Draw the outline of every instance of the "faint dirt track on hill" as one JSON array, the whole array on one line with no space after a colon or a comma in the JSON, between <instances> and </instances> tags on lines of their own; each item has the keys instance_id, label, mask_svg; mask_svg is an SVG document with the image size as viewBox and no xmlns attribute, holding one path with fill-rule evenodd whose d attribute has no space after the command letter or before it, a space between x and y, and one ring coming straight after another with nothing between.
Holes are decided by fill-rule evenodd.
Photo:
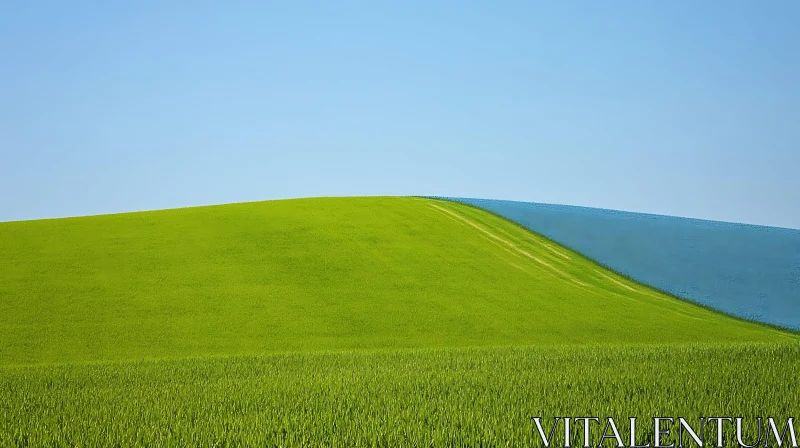
<instances>
[{"instance_id":1,"label":"faint dirt track on hill","mask_svg":"<svg viewBox=\"0 0 800 448\"><path fill-rule=\"evenodd\" d=\"M533 260L542 265L560 274L570 280L583 286L588 286L587 284L582 282L574 277L535 256L509 241L487 230L470 220L442 207L433 204L429 204L430 206L447 214L457 219L478 230L497 242L501 242L511 248L518 253Z\"/></svg>"}]
</instances>

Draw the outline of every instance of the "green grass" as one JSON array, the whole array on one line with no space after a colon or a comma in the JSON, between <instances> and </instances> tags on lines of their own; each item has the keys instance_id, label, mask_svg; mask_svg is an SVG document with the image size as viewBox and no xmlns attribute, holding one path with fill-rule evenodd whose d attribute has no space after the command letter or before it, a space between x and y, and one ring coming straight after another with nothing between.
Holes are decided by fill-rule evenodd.
<instances>
[{"instance_id":1,"label":"green grass","mask_svg":"<svg viewBox=\"0 0 800 448\"><path fill-rule=\"evenodd\" d=\"M800 392L794 385L800 372L800 345L736 344L725 346L698 346L436 349L304 354L100 364L9 369L0 378L0 446L297 446L422 446L540 446L531 416L614 416L625 440L629 438L625 424L629 416L641 416L638 440L652 440L652 416L694 418L698 416L745 416L748 442L753 443L755 417L772 416L782 420L797 415ZM572 446L582 446L580 427ZM735 440L728 424L728 442Z\"/></svg>"},{"instance_id":2,"label":"green grass","mask_svg":"<svg viewBox=\"0 0 800 448\"><path fill-rule=\"evenodd\" d=\"M656 343L714 341L778 341L792 336L752 323L735 320L637 285L494 215L464 205L419 198L321 198L251 203L64 219L0 223L0 363L7 365L345 349L608 343Z\"/></svg>"},{"instance_id":3,"label":"green grass","mask_svg":"<svg viewBox=\"0 0 800 448\"><path fill-rule=\"evenodd\" d=\"M795 379L800 373L799 336L760 324L735 319L666 295L612 273L589 260L490 213L461 204L422 198L314 198L0 224L0 445L230 446L260 444L283 446L526 445L534 435L531 415L661 416L738 415L796 416L800 396Z\"/></svg>"}]
</instances>

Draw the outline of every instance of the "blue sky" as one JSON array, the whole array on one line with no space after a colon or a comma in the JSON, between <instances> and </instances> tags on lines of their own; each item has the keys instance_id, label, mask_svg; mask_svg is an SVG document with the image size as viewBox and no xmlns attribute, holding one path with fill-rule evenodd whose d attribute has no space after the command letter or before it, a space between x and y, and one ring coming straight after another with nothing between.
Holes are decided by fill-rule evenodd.
<instances>
[{"instance_id":1,"label":"blue sky","mask_svg":"<svg viewBox=\"0 0 800 448\"><path fill-rule=\"evenodd\" d=\"M434 195L507 199L580 205L800 228L800 1L763 1L365 2L79 2L10 1L0 6L0 220L69 216L278 198L337 195Z\"/></svg>"}]
</instances>

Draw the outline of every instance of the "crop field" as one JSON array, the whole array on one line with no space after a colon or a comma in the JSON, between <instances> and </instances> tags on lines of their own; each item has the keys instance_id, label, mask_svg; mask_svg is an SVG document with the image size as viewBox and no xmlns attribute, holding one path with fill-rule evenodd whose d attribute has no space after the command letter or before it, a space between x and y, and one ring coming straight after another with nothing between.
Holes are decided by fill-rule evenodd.
<instances>
[{"instance_id":1,"label":"crop field","mask_svg":"<svg viewBox=\"0 0 800 448\"><path fill-rule=\"evenodd\" d=\"M464 204L436 199L373 197L284 200L87 217L0 223L0 446L539 446L532 416L582 415L695 417L714 415L797 417L800 400L800 338L796 333L727 316L639 284L497 215Z\"/></svg>"},{"instance_id":2,"label":"crop field","mask_svg":"<svg viewBox=\"0 0 800 448\"><path fill-rule=\"evenodd\" d=\"M630 416L741 416L752 422L759 416L788 417L797 415L800 391L795 385L800 371L800 346L796 344L737 344L721 347L712 345L686 346L563 348L554 349L504 348L406 350L302 354L7 369L0 378L0 443L4 446L100 445L129 446L499 446L541 445L531 416L612 416L623 422ZM641 440L652 440L653 428L644 424L636 435ZM757 438L753 425L745 427L748 444ZM582 431L575 431L574 446L582 446ZM725 430L728 442L735 437L729 425ZM592 446L596 446L600 437L592 436Z\"/></svg>"},{"instance_id":3,"label":"crop field","mask_svg":"<svg viewBox=\"0 0 800 448\"><path fill-rule=\"evenodd\" d=\"M580 253L631 278L683 298L689 299L733 315L796 330L800 329L800 230L750 225L582 207L512 201L456 198L459 202L474 205L502 216Z\"/></svg>"}]
</instances>

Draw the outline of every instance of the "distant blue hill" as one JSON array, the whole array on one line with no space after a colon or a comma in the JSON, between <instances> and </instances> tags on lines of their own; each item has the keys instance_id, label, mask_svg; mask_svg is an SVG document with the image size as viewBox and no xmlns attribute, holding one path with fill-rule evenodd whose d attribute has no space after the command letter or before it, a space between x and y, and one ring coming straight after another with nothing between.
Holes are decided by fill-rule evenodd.
<instances>
[{"instance_id":1,"label":"distant blue hill","mask_svg":"<svg viewBox=\"0 0 800 448\"><path fill-rule=\"evenodd\" d=\"M800 326L800 230L741 224L582 207L499 200L456 198L444 198L476 206L504 217L574 250L635 280L673 294L736 316L798 330Z\"/></svg>"}]
</instances>

